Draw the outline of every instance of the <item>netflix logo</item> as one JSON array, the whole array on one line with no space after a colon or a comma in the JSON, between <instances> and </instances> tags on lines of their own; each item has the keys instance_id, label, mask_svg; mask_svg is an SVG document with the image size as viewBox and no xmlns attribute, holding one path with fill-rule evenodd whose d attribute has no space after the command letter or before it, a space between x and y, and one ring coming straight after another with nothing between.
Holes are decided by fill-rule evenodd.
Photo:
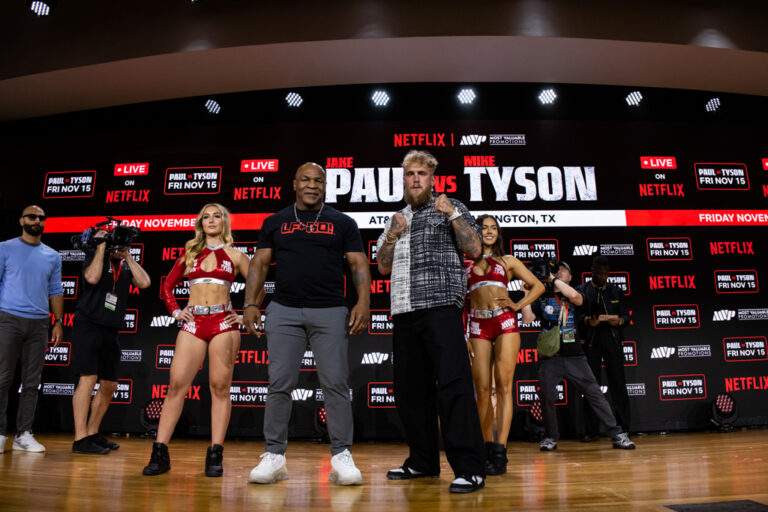
<instances>
[{"instance_id":1,"label":"netflix logo","mask_svg":"<svg viewBox=\"0 0 768 512\"><path fill-rule=\"evenodd\" d=\"M677 168L676 158L669 156L640 156L641 169L660 170L672 170Z\"/></svg>"},{"instance_id":2,"label":"netflix logo","mask_svg":"<svg viewBox=\"0 0 768 512\"><path fill-rule=\"evenodd\" d=\"M247 159L241 161L241 165L240 172L277 172L279 168L279 159Z\"/></svg>"},{"instance_id":3,"label":"netflix logo","mask_svg":"<svg viewBox=\"0 0 768 512\"><path fill-rule=\"evenodd\" d=\"M709 243L711 255L729 255L733 254L746 255L754 255L753 242L751 241L718 241Z\"/></svg>"},{"instance_id":4,"label":"netflix logo","mask_svg":"<svg viewBox=\"0 0 768 512\"><path fill-rule=\"evenodd\" d=\"M649 275L649 287L651 291L666 289L696 289L695 280L695 275Z\"/></svg>"},{"instance_id":5,"label":"netflix logo","mask_svg":"<svg viewBox=\"0 0 768 512\"><path fill-rule=\"evenodd\" d=\"M149 171L149 163L122 163L120 164L115 164L114 169L114 176L140 176L147 175Z\"/></svg>"},{"instance_id":6,"label":"netflix logo","mask_svg":"<svg viewBox=\"0 0 768 512\"><path fill-rule=\"evenodd\" d=\"M394 147L425 146L429 146L446 147L446 133L394 133ZM453 138L451 135L451 146L453 146Z\"/></svg>"}]
</instances>

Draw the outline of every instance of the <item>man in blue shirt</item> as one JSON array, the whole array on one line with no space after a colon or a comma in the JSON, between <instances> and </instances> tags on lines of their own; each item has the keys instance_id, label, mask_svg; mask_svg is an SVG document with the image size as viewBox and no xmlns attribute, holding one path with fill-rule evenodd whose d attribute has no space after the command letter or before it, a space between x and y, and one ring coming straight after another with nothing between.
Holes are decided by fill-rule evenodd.
<instances>
[{"instance_id":1,"label":"man in blue shirt","mask_svg":"<svg viewBox=\"0 0 768 512\"><path fill-rule=\"evenodd\" d=\"M46 448L34 439L31 429L36 407L38 392L48 338L49 306L54 316L54 324L51 339L57 347L62 338L63 290L61 283L61 259L57 252L40 241L46 217L42 208L33 205L25 208L20 219L22 236L0 243L0 454L4 451L6 440L8 395L17 362L21 358L22 388L17 415L17 433L13 443L13 450L44 452Z\"/></svg>"}]
</instances>

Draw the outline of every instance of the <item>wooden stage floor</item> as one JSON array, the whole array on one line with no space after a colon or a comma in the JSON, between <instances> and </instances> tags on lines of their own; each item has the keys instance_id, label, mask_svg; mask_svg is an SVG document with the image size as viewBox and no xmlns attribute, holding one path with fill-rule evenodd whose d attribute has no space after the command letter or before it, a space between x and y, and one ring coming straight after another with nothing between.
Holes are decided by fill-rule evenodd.
<instances>
[{"instance_id":1,"label":"wooden stage floor","mask_svg":"<svg viewBox=\"0 0 768 512\"><path fill-rule=\"evenodd\" d=\"M328 446L309 442L290 442L287 456L290 479L273 485L247 484L247 477L263 450L263 442L231 441L225 444L225 472L223 478L206 478L203 474L204 455L207 444L204 440L175 440L171 442L172 472L158 477L144 477L140 473L148 458L152 441L135 438L114 438L122 448L106 456L71 454L71 438L62 434L37 435L48 450L44 455L10 451L10 440L5 453L0 455L0 511L37 511L58 510L84 512L171 510L175 511L216 510L233 511L331 510L335 512L458 510L624 510L663 511L666 505L751 500L768 506L768 430L747 430L728 434L700 433L636 436L636 451L613 450L607 439L587 444L562 440L556 452L541 453L537 444L510 442L508 474L489 478L485 489L468 495L450 495L447 490L452 475L443 457L443 474L439 480L400 482L387 481L385 471L402 463L408 450L404 443L364 442L353 446L353 454L366 484L358 487L340 487L328 483L330 464Z\"/></svg>"}]
</instances>

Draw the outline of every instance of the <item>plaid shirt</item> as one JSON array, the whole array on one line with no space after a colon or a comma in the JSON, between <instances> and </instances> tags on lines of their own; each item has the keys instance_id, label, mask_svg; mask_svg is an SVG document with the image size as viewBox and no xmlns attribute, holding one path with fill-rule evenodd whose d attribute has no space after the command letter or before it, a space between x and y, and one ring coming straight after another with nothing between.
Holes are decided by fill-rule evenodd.
<instances>
[{"instance_id":1,"label":"plaid shirt","mask_svg":"<svg viewBox=\"0 0 768 512\"><path fill-rule=\"evenodd\" d=\"M391 278L391 315L400 314L417 310L445 306L452 306L462 308L467 291L462 251L458 248L452 222L444 215L434 208L434 197L427 204L414 212L410 205L399 211L406 219L407 226L396 243L394 250ZM479 234L480 230L471 214L460 201L449 199L454 207ZM391 219L378 240L378 245L382 247Z\"/></svg>"}]
</instances>

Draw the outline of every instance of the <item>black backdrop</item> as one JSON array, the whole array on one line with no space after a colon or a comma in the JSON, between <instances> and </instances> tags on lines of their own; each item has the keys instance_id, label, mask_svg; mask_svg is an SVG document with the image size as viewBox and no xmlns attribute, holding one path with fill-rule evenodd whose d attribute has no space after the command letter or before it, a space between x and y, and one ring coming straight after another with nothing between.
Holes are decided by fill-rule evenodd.
<instances>
[{"instance_id":1,"label":"black backdrop","mask_svg":"<svg viewBox=\"0 0 768 512\"><path fill-rule=\"evenodd\" d=\"M509 250L524 261L543 254L570 262L576 285L587 277L592 256L606 254L612 263L611 280L625 288L632 315L624 350L634 430L694 429L708 425L711 398L726 390L737 399L741 424L766 424L768 304L760 287L767 248L768 141L764 99L722 95L722 111L706 114L704 93L658 90L646 92L647 104L633 109L622 105L624 89L580 86L558 87L559 103L545 108L535 102L536 85L489 84L479 87L476 107L456 107L454 84L389 85L390 109L370 107L370 86L305 89L303 108L291 109L283 101L286 90L219 96L221 115L207 114L201 98L109 109L6 124L0 161L5 238L17 235L17 215L26 204L39 203L49 216L43 241L61 252L67 292L64 345L47 353L36 427L71 429L71 396L76 382L68 364L79 355L71 326L83 254L71 250L70 237L110 214L143 228L133 251L154 280L150 289L131 294L123 335L123 378L102 426L109 431L143 432L142 409L149 400L163 396L177 328L158 298L159 285L191 233L191 223L204 202L219 202L231 209L238 248L253 253L263 217L293 202L291 180L297 165L310 160L328 167L327 203L355 217L373 265L372 323L368 334L351 337L349 359L357 437L397 438L401 433L393 402L388 282L375 267L375 242L388 215L402 207L401 160L411 148L431 150L440 162L436 189L464 202L475 214L490 212L500 220ZM244 334L234 374L231 435L260 436L267 381L267 341ZM293 436L315 437L315 415L323 400L309 347L294 400ZM535 324L524 328L516 382L515 433L520 432L522 414L535 398ZM188 395L178 432L203 435L210 431L206 365ZM244 284L240 278L232 287L233 304L242 307ZM564 408L575 414L573 392L563 396Z\"/></svg>"}]
</instances>

